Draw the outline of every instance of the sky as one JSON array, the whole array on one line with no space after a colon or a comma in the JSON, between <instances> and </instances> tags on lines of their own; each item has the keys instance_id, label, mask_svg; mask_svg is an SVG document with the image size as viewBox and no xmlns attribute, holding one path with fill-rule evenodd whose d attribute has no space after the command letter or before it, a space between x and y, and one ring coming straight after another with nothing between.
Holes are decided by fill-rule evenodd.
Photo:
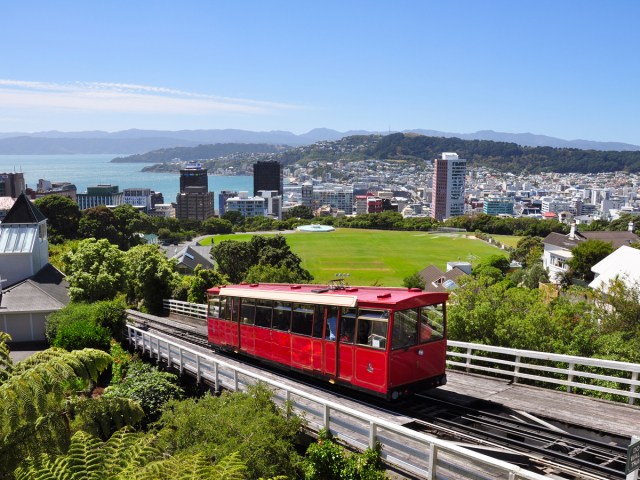
<instances>
[{"instance_id":1,"label":"sky","mask_svg":"<svg viewBox=\"0 0 640 480\"><path fill-rule=\"evenodd\" d=\"M562 138L625 142L640 145L640 2L633 0L321 0L64 1L0 0L0 132L15 132L150 129L166 130L235 128L256 131L286 130L298 134L320 127L338 130L399 131L418 128L460 133L488 130L515 133L529 132Z\"/></svg>"}]
</instances>

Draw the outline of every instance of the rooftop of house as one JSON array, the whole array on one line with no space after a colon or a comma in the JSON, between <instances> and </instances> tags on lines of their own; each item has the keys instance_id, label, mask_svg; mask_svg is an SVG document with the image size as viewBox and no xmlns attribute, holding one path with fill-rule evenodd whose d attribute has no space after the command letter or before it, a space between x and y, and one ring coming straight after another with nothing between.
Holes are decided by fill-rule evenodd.
<instances>
[{"instance_id":1,"label":"rooftop of house","mask_svg":"<svg viewBox=\"0 0 640 480\"><path fill-rule=\"evenodd\" d=\"M10 224L36 224L46 220L46 218L28 198L23 192L17 199L3 220L3 225Z\"/></svg>"}]
</instances>

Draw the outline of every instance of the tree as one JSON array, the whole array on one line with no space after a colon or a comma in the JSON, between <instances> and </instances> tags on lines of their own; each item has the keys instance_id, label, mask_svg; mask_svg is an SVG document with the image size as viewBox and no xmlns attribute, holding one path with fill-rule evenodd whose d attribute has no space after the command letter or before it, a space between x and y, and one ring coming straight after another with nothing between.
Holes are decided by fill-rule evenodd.
<instances>
[{"instance_id":1,"label":"tree","mask_svg":"<svg viewBox=\"0 0 640 480\"><path fill-rule=\"evenodd\" d=\"M118 239L117 244L121 250L125 251L136 245L143 243L142 237L139 234L143 229L145 222L140 211L128 204L122 204L113 209L113 214L118 233Z\"/></svg>"},{"instance_id":2,"label":"tree","mask_svg":"<svg viewBox=\"0 0 640 480\"><path fill-rule=\"evenodd\" d=\"M306 277L300 275L298 271L290 269L283 265L277 266L258 264L250 267L245 276L244 277L244 281L251 283L307 283L308 281Z\"/></svg>"},{"instance_id":3,"label":"tree","mask_svg":"<svg viewBox=\"0 0 640 480\"><path fill-rule=\"evenodd\" d=\"M216 263L217 270L222 274L228 276L230 283L240 283L243 279L250 267L256 263L253 252L253 248L249 242L223 241L213 246L211 250L211 255Z\"/></svg>"},{"instance_id":4,"label":"tree","mask_svg":"<svg viewBox=\"0 0 640 480\"><path fill-rule=\"evenodd\" d=\"M244 218L243 216L240 212L236 211L226 211L222 216L221 218L225 220L230 222L234 227L237 226L241 226L244 222Z\"/></svg>"},{"instance_id":5,"label":"tree","mask_svg":"<svg viewBox=\"0 0 640 480\"><path fill-rule=\"evenodd\" d=\"M82 238L106 239L110 244L118 245L120 240L120 233L118 232L117 223L114 213L104 205L101 205L96 207L90 208L84 211L79 223L79 236Z\"/></svg>"},{"instance_id":6,"label":"tree","mask_svg":"<svg viewBox=\"0 0 640 480\"><path fill-rule=\"evenodd\" d=\"M70 286L69 291L72 301L92 301L112 299L116 296L122 286L124 279L124 254L114 245L105 239L88 238L80 242L75 252L68 252L63 255L63 261L67 266L66 275Z\"/></svg>"},{"instance_id":7,"label":"tree","mask_svg":"<svg viewBox=\"0 0 640 480\"><path fill-rule=\"evenodd\" d=\"M510 254L510 260L519 262L525 268L541 262L544 251L544 246L540 237L532 236L527 236L520 239L517 244L515 249Z\"/></svg>"},{"instance_id":8,"label":"tree","mask_svg":"<svg viewBox=\"0 0 640 480\"><path fill-rule=\"evenodd\" d=\"M310 207L303 205L298 205L293 207L286 211L283 215L283 220L286 220L292 218L309 219L313 219L314 217L313 211Z\"/></svg>"},{"instance_id":9,"label":"tree","mask_svg":"<svg viewBox=\"0 0 640 480\"><path fill-rule=\"evenodd\" d=\"M589 283L594 277L594 273L590 270L593 266L613 252L613 247L611 243L595 239L589 239L579 243L571 251L572 256L567 263L574 276Z\"/></svg>"},{"instance_id":10,"label":"tree","mask_svg":"<svg viewBox=\"0 0 640 480\"><path fill-rule=\"evenodd\" d=\"M58 195L48 195L35 201L35 205L43 214L47 219L49 238L52 243L62 243L64 240L77 238L78 230L81 214L78 204L69 198Z\"/></svg>"},{"instance_id":11,"label":"tree","mask_svg":"<svg viewBox=\"0 0 640 480\"><path fill-rule=\"evenodd\" d=\"M403 286L407 288L419 288L424 290L426 286L425 280L420 276L418 272L413 273L415 274L408 276L403 279Z\"/></svg>"},{"instance_id":12,"label":"tree","mask_svg":"<svg viewBox=\"0 0 640 480\"><path fill-rule=\"evenodd\" d=\"M109 366L111 358L107 353L99 350L86 349L70 352L59 349L52 348L37 353L13 366L11 373L0 385L0 436L3 440L0 444L0 477L9 475L24 457L36 457L42 453L58 453L67 447L71 436L70 415L66 401L67 395L76 390L78 381L96 381L99 374Z\"/></svg>"},{"instance_id":13,"label":"tree","mask_svg":"<svg viewBox=\"0 0 640 480\"><path fill-rule=\"evenodd\" d=\"M161 312L163 307L162 300L170 297L174 283L176 279L175 263L169 260L156 245L147 244L134 247L124 254L125 272L128 299L132 303L137 303L142 310L150 312Z\"/></svg>"},{"instance_id":14,"label":"tree","mask_svg":"<svg viewBox=\"0 0 640 480\"><path fill-rule=\"evenodd\" d=\"M197 265L194 271L194 275L188 293L187 301L194 303L206 303L206 290L215 286L225 285L229 282L226 277L215 270L203 268L201 265Z\"/></svg>"},{"instance_id":15,"label":"tree","mask_svg":"<svg viewBox=\"0 0 640 480\"><path fill-rule=\"evenodd\" d=\"M603 331L607 333L618 331L622 333L628 340L637 339L640 335L640 285L636 283L628 286L622 279L616 277L596 292L596 315L600 319Z\"/></svg>"},{"instance_id":16,"label":"tree","mask_svg":"<svg viewBox=\"0 0 640 480\"><path fill-rule=\"evenodd\" d=\"M202 222L202 228L206 234L214 235L215 234L228 234L233 232L233 226L231 222L222 218L218 218L212 217Z\"/></svg>"}]
</instances>

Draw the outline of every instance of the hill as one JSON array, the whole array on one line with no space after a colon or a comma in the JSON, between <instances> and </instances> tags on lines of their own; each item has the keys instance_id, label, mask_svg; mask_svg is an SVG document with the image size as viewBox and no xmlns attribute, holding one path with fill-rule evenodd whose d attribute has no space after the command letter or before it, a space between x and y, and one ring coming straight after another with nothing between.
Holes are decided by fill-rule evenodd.
<instances>
[{"instance_id":1,"label":"hill","mask_svg":"<svg viewBox=\"0 0 640 480\"><path fill-rule=\"evenodd\" d=\"M573 148L527 147L507 142L497 142L486 140L465 140L457 138L433 137L415 134L394 133L386 136L357 136L347 137L335 142L322 142L306 147L300 147L279 154L275 157L285 164L302 163L321 159L326 161L349 160L360 160L368 158L398 160L413 162L420 162L434 159L443 152L456 152L460 157L468 160L470 165L490 167L501 171L517 173L538 173L542 171L589 173L619 171L640 172L640 151L610 151L582 150Z\"/></svg>"},{"instance_id":2,"label":"hill","mask_svg":"<svg viewBox=\"0 0 640 480\"><path fill-rule=\"evenodd\" d=\"M142 154L136 154L124 157L116 157L110 162L119 163L160 163L169 162L177 158L183 161L187 161L209 159L236 154L269 153L277 153L288 147L277 146L268 144L251 144L223 143L225 144L199 145L195 147L183 147L167 148L155 150Z\"/></svg>"},{"instance_id":3,"label":"hill","mask_svg":"<svg viewBox=\"0 0 640 480\"><path fill-rule=\"evenodd\" d=\"M231 143L247 143L301 146L323 141L337 141L344 137L359 135L380 135L387 132L357 131L341 132L325 128L316 128L302 134L296 134L286 131L268 131L258 132L236 129L209 129L169 131L132 129L114 132L96 131L64 132L52 131L30 133L22 132L0 132L0 154L65 154L88 153L112 153L117 152L129 154L142 153L156 149L183 146L196 146L202 144ZM640 151L640 146L617 142L598 142L586 140L565 140L553 137L528 133L509 133L486 130L470 133L456 133L433 130L413 129L402 132L406 134L414 133L434 137L456 138L464 140L489 140L512 143L524 146L549 146L559 148L573 148L609 151Z\"/></svg>"}]
</instances>

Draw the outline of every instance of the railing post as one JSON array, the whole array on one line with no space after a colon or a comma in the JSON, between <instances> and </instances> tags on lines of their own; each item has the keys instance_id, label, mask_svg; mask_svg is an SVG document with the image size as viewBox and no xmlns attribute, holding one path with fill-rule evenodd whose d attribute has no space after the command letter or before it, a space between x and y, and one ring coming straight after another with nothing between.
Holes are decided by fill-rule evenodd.
<instances>
[{"instance_id":1,"label":"railing post","mask_svg":"<svg viewBox=\"0 0 640 480\"><path fill-rule=\"evenodd\" d=\"M369 447L370 449L374 449L377 441L377 425L372 421L370 421L369 438Z\"/></svg>"},{"instance_id":2,"label":"railing post","mask_svg":"<svg viewBox=\"0 0 640 480\"><path fill-rule=\"evenodd\" d=\"M180 346L179 349L179 372L182 376L184 370L183 355L183 350Z\"/></svg>"},{"instance_id":3,"label":"railing post","mask_svg":"<svg viewBox=\"0 0 640 480\"><path fill-rule=\"evenodd\" d=\"M160 363L161 354L160 353L160 340L157 336L156 338L156 343L157 353L156 364L159 365Z\"/></svg>"},{"instance_id":4,"label":"railing post","mask_svg":"<svg viewBox=\"0 0 640 480\"><path fill-rule=\"evenodd\" d=\"M219 393L219 371L218 373L219 366L217 362L215 362L214 365L214 393L217 394Z\"/></svg>"},{"instance_id":5,"label":"railing post","mask_svg":"<svg viewBox=\"0 0 640 480\"><path fill-rule=\"evenodd\" d=\"M520 364L521 358L518 354L515 357L515 362L513 378L513 382L514 384L518 383L518 379L520 368Z\"/></svg>"},{"instance_id":6,"label":"railing post","mask_svg":"<svg viewBox=\"0 0 640 480\"><path fill-rule=\"evenodd\" d=\"M470 371L471 362L472 348L468 346L467 351L466 368L466 372L469 373Z\"/></svg>"},{"instance_id":7,"label":"railing post","mask_svg":"<svg viewBox=\"0 0 640 480\"><path fill-rule=\"evenodd\" d=\"M428 471L427 480L436 480L437 476L436 474L437 466L437 457L438 451L437 447L434 443L430 443L430 448L428 466Z\"/></svg>"},{"instance_id":8,"label":"railing post","mask_svg":"<svg viewBox=\"0 0 640 480\"><path fill-rule=\"evenodd\" d=\"M632 378L631 378L634 382L638 380L639 376L638 372L633 372L632 374ZM630 393L633 394L636 392L636 385L631 383L630 388ZM629 403L630 405L634 405L635 401L634 397L630 395L629 398Z\"/></svg>"},{"instance_id":9,"label":"railing post","mask_svg":"<svg viewBox=\"0 0 640 480\"><path fill-rule=\"evenodd\" d=\"M171 346L167 341L167 364L168 368L171 368L172 366L171 350Z\"/></svg>"},{"instance_id":10,"label":"railing post","mask_svg":"<svg viewBox=\"0 0 640 480\"><path fill-rule=\"evenodd\" d=\"M200 354L196 354L196 381L198 385L200 384L201 380L200 358Z\"/></svg>"},{"instance_id":11,"label":"railing post","mask_svg":"<svg viewBox=\"0 0 640 480\"><path fill-rule=\"evenodd\" d=\"M330 408L328 404L325 404L324 407L323 419L324 425L324 429L328 432L330 432Z\"/></svg>"},{"instance_id":12,"label":"railing post","mask_svg":"<svg viewBox=\"0 0 640 480\"><path fill-rule=\"evenodd\" d=\"M234 392L238 392L239 390L239 386L238 371L234 369Z\"/></svg>"},{"instance_id":13,"label":"railing post","mask_svg":"<svg viewBox=\"0 0 640 480\"><path fill-rule=\"evenodd\" d=\"M575 367L575 365L574 363L570 363L568 368L569 372L570 372L574 371ZM569 383L573 382L574 376L570 373L569 373L567 378ZM570 393L572 392L572 387L573 386L569 385L567 387L567 392Z\"/></svg>"}]
</instances>

